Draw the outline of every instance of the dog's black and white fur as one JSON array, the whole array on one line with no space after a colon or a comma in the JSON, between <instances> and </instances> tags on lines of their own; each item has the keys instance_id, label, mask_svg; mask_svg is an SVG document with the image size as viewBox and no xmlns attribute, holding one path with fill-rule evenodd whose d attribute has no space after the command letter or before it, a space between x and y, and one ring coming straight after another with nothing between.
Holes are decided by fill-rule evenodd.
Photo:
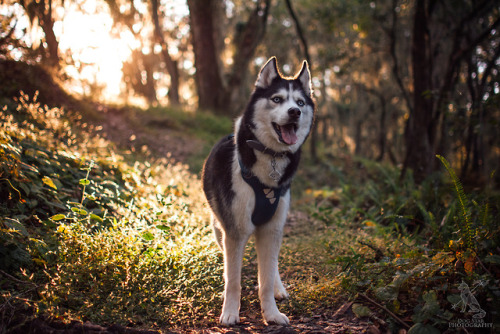
<instances>
[{"instance_id":1,"label":"dog's black and white fur","mask_svg":"<svg viewBox=\"0 0 500 334\"><path fill-rule=\"evenodd\" d=\"M224 254L224 277L225 283L223 307L220 322L225 325L232 325L239 322L242 260L245 246L250 236L254 233L258 258L258 271L259 295L264 321L285 325L289 323L288 318L278 310L275 299L287 298L288 294L281 281L278 269L278 257L282 239L282 233L290 203L290 185L299 163L301 146L307 138L313 124L314 112L310 75L307 62L303 62L302 68L295 78L284 78L278 70L274 56L263 66L256 81L254 90L245 111L235 122L234 135L226 136L215 145L205 163L203 173L203 189L214 215L214 229L217 241Z\"/></svg>"}]
</instances>

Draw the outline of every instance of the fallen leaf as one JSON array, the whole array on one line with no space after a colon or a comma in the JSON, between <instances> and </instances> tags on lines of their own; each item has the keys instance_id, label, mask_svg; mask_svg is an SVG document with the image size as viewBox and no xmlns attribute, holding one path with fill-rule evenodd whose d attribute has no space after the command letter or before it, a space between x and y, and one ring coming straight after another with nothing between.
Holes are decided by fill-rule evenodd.
<instances>
[{"instance_id":1,"label":"fallen leaf","mask_svg":"<svg viewBox=\"0 0 500 334\"><path fill-rule=\"evenodd\" d=\"M45 176L42 178L42 182L48 186L56 190L57 190L57 186L56 186L51 178L47 176Z\"/></svg>"}]
</instances>

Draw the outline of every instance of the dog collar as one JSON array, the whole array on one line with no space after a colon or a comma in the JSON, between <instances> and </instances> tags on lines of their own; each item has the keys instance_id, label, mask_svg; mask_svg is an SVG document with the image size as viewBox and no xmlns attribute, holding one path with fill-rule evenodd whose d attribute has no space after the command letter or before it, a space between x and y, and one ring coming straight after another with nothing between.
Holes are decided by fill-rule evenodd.
<instances>
[{"instance_id":1,"label":"dog collar","mask_svg":"<svg viewBox=\"0 0 500 334\"><path fill-rule=\"evenodd\" d=\"M258 226L267 223L274 215L277 209L284 187L283 186L276 188L267 186L260 182L260 180L244 165L240 159L238 159L243 180L253 189L255 197L255 206L251 218L254 225Z\"/></svg>"},{"instance_id":2,"label":"dog collar","mask_svg":"<svg viewBox=\"0 0 500 334\"><path fill-rule=\"evenodd\" d=\"M284 157L290 152L277 152L267 147L257 140L247 140L246 142L248 146L261 152L272 156L276 158L277 157Z\"/></svg>"}]
</instances>

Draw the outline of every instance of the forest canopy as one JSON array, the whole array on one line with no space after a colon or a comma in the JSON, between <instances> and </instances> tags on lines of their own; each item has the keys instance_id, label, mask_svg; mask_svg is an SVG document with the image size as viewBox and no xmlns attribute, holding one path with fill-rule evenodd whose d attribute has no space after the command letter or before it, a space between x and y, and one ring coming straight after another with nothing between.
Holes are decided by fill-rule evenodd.
<instances>
[{"instance_id":1,"label":"forest canopy","mask_svg":"<svg viewBox=\"0 0 500 334\"><path fill-rule=\"evenodd\" d=\"M102 0L88 1L26 0L22 1L4 0L1 5L0 59L41 65L55 75L68 90L81 96L105 102L136 103L193 107L233 116L240 112L252 87L255 74L268 57L277 56L283 73L291 75L304 58L310 62L318 108L315 131L311 141L311 153L315 156L318 149L327 153L342 151L378 160L387 160L402 167L403 174L409 168L413 170L416 180L421 181L438 167L437 154L447 157L460 172L460 176L484 181L498 164L500 155L498 141L500 41L499 35L500 7L495 1L436 1L416 0L358 1L262 0L254 1L192 0L186 1L156 0L152 1Z\"/></svg>"}]
</instances>

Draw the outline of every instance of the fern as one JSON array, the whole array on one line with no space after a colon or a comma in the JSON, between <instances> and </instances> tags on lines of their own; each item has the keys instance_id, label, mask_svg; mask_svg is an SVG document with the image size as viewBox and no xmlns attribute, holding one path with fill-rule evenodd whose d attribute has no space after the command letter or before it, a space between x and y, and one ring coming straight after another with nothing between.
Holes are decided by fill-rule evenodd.
<instances>
[{"instance_id":1,"label":"fern","mask_svg":"<svg viewBox=\"0 0 500 334\"><path fill-rule=\"evenodd\" d=\"M488 222L489 208L489 203L486 203L481 209L481 226L487 226Z\"/></svg>"},{"instance_id":2,"label":"fern","mask_svg":"<svg viewBox=\"0 0 500 334\"><path fill-rule=\"evenodd\" d=\"M461 182L447 160L441 155L435 155L440 160L447 171L448 172L453 183L453 187L458 199L463 219L462 229L465 230L463 236L466 242L467 247L472 250L474 245L473 244L474 232L472 226L471 218L471 214L469 208L469 202L465 193L463 186Z\"/></svg>"}]
</instances>

